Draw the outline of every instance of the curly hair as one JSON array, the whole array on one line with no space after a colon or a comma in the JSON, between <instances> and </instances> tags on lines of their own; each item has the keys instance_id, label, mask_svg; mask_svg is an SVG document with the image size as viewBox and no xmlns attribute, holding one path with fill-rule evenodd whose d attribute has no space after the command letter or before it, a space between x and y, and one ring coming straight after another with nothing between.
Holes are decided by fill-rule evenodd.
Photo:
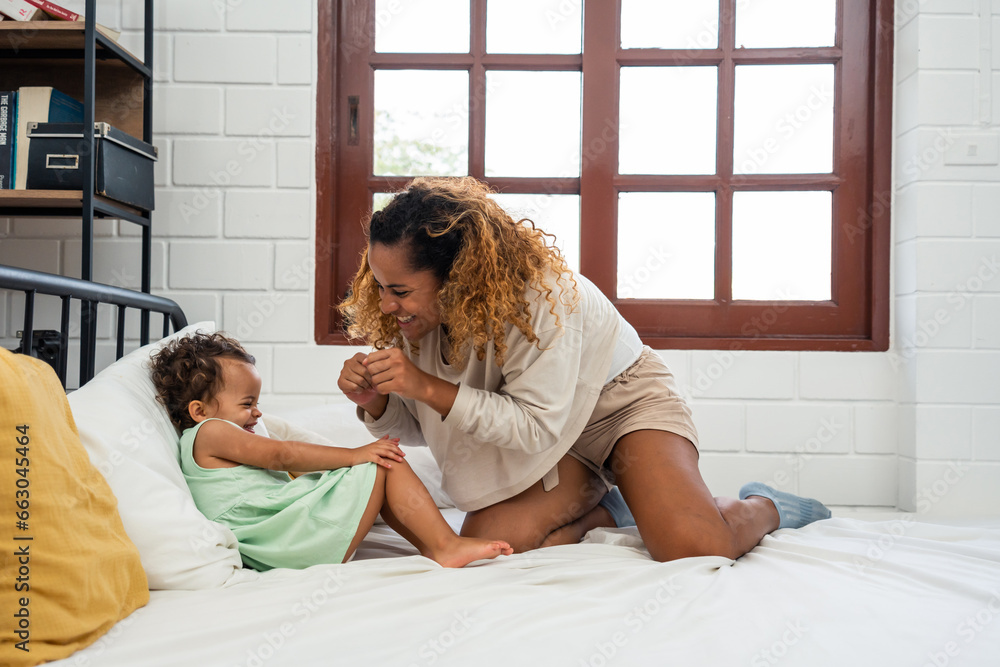
<instances>
[{"instance_id":1,"label":"curly hair","mask_svg":"<svg viewBox=\"0 0 1000 667\"><path fill-rule=\"evenodd\" d=\"M172 423L180 431L194 426L195 422L188 412L188 405L195 400L209 401L224 387L221 359L230 359L254 365L256 360L235 340L217 332L210 334L199 332L192 335L171 340L151 358L151 376L157 392L157 399L166 409Z\"/></svg>"},{"instance_id":2,"label":"curly hair","mask_svg":"<svg viewBox=\"0 0 1000 667\"><path fill-rule=\"evenodd\" d=\"M576 282L560 252L547 237L555 238L537 228L531 219L515 220L490 196L494 191L473 177L449 178L416 177L381 210L372 214L365 227L368 243L346 299L339 305L349 337L363 339L377 349L402 345L404 340L395 316L381 313L378 288L368 263L369 250L374 243L392 247L406 242L411 271L431 270L442 283L437 300L449 346L449 364L463 369L470 344L480 361L485 357L487 345L492 341L497 365L502 365L507 349L505 326L512 323L531 343L540 344L531 326L531 307L524 293L531 286L543 293L558 324L557 299L568 308L576 306ZM549 283L554 274L560 289Z\"/></svg>"}]
</instances>

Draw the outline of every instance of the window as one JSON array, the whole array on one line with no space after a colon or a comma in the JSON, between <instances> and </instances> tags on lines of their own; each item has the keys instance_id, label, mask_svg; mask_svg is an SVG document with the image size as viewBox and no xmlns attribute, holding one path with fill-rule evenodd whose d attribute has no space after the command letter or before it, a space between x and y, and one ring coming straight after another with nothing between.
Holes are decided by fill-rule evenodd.
<instances>
[{"instance_id":1,"label":"window","mask_svg":"<svg viewBox=\"0 0 1000 667\"><path fill-rule=\"evenodd\" d=\"M355 270L364 241L361 221L384 197L418 174L472 175L493 185L506 208L555 234L569 264L594 280L652 347L820 350L884 350L888 347L892 0L596 0L321 0L318 88L316 338L319 343L346 342L335 309Z\"/></svg>"}]
</instances>

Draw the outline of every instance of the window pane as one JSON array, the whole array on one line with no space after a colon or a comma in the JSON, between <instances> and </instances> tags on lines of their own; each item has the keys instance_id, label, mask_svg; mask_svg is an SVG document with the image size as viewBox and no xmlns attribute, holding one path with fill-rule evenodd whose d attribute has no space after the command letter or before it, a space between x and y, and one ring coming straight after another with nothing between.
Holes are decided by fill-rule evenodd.
<instances>
[{"instance_id":1,"label":"window pane","mask_svg":"<svg viewBox=\"0 0 1000 667\"><path fill-rule=\"evenodd\" d=\"M391 200L394 197L395 193L377 192L373 194L372 213L376 212L384 208Z\"/></svg>"},{"instance_id":2,"label":"window pane","mask_svg":"<svg viewBox=\"0 0 1000 667\"><path fill-rule=\"evenodd\" d=\"M491 53L516 53L581 54L582 32L582 3L563 0L494 0L487 3L487 51Z\"/></svg>"},{"instance_id":3,"label":"window pane","mask_svg":"<svg viewBox=\"0 0 1000 667\"><path fill-rule=\"evenodd\" d=\"M683 3L660 0L622 0L621 11L621 48L708 49L718 48L719 0L687 0Z\"/></svg>"},{"instance_id":4,"label":"window pane","mask_svg":"<svg viewBox=\"0 0 1000 667\"><path fill-rule=\"evenodd\" d=\"M555 245L559 248L571 270L579 273L580 261L580 208L578 195L510 194L495 194L494 199L516 219L529 218L540 229L555 236Z\"/></svg>"},{"instance_id":5,"label":"window pane","mask_svg":"<svg viewBox=\"0 0 1000 667\"><path fill-rule=\"evenodd\" d=\"M618 245L618 278L617 297L623 299L714 299L715 235L715 193L622 193L619 198Z\"/></svg>"},{"instance_id":6,"label":"window pane","mask_svg":"<svg viewBox=\"0 0 1000 667\"><path fill-rule=\"evenodd\" d=\"M619 174L713 174L716 170L717 67L626 67L621 69Z\"/></svg>"},{"instance_id":7,"label":"window pane","mask_svg":"<svg viewBox=\"0 0 1000 667\"><path fill-rule=\"evenodd\" d=\"M825 192L736 192L733 198L733 298L748 300L808 300L825 301L831 299L832 233L832 193Z\"/></svg>"},{"instance_id":8,"label":"window pane","mask_svg":"<svg viewBox=\"0 0 1000 667\"><path fill-rule=\"evenodd\" d=\"M736 67L735 99L734 174L771 173L829 173L833 170L834 65L757 65Z\"/></svg>"},{"instance_id":9,"label":"window pane","mask_svg":"<svg viewBox=\"0 0 1000 667\"><path fill-rule=\"evenodd\" d=\"M374 75L375 93L374 175L466 175L468 168L468 73L463 71L402 70L377 70Z\"/></svg>"},{"instance_id":10,"label":"window pane","mask_svg":"<svg viewBox=\"0 0 1000 667\"><path fill-rule=\"evenodd\" d=\"M736 17L736 48L819 47L834 45L836 32L836 0L738 0Z\"/></svg>"},{"instance_id":11,"label":"window pane","mask_svg":"<svg viewBox=\"0 0 1000 667\"><path fill-rule=\"evenodd\" d=\"M375 0L375 51L385 53L468 53L470 49L470 0Z\"/></svg>"},{"instance_id":12,"label":"window pane","mask_svg":"<svg viewBox=\"0 0 1000 667\"><path fill-rule=\"evenodd\" d=\"M581 76L579 72L488 71L486 75L486 121L485 172L487 176L520 176L525 177L580 176L580 162Z\"/></svg>"}]
</instances>

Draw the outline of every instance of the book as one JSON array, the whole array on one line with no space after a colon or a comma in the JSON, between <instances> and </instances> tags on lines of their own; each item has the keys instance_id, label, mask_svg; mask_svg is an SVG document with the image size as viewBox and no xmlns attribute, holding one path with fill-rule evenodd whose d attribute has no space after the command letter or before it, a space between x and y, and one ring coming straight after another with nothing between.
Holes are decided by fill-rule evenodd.
<instances>
[{"instance_id":1,"label":"book","mask_svg":"<svg viewBox=\"0 0 1000 667\"><path fill-rule=\"evenodd\" d=\"M74 21L81 20L81 16L55 3L44 0L25 0L29 3L42 10L50 16L56 19Z\"/></svg>"},{"instance_id":2,"label":"book","mask_svg":"<svg viewBox=\"0 0 1000 667\"><path fill-rule=\"evenodd\" d=\"M12 178L14 133L16 126L16 91L0 91L0 190L13 188Z\"/></svg>"},{"instance_id":3,"label":"book","mask_svg":"<svg viewBox=\"0 0 1000 667\"><path fill-rule=\"evenodd\" d=\"M28 21L47 20L48 16L43 10L30 3L25 0L0 0L0 12L13 20L22 21Z\"/></svg>"},{"instance_id":4,"label":"book","mask_svg":"<svg viewBox=\"0 0 1000 667\"><path fill-rule=\"evenodd\" d=\"M18 89L16 109L17 109L13 175L14 189L26 189L29 142L27 127L29 122L64 122L83 123L83 104L58 90L51 87L34 87L28 86Z\"/></svg>"},{"instance_id":5,"label":"book","mask_svg":"<svg viewBox=\"0 0 1000 667\"><path fill-rule=\"evenodd\" d=\"M46 0L0 0L0 21L5 19L23 21L39 21L53 19L84 22L83 16ZM121 32L96 23L96 29L113 41L118 43Z\"/></svg>"}]
</instances>

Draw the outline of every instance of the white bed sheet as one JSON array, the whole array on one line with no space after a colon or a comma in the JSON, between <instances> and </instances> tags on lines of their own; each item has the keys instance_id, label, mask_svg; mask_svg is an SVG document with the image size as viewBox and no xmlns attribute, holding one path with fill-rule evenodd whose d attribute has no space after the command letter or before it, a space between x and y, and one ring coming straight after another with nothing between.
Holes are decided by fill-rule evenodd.
<instances>
[{"instance_id":1,"label":"white bed sheet","mask_svg":"<svg viewBox=\"0 0 1000 667\"><path fill-rule=\"evenodd\" d=\"M549 548L449 571L418 555L386 526L376 526L352 563L299 570L275 570L219 590L152 592L150 603L121 622L94 645L56 664L125 667L167 665L215 666L342 665L558 665L599 667L617 665L879 666L1000 666L1000 523L941 525L898 515L881 520L839 518L769 535L753 551L735 562L719 557L693 558L662 564L651 561L634 529L592 531L582 544ZM459 510L444 511L453 526L463 518Z\"/></svg>"}]
</instances>

